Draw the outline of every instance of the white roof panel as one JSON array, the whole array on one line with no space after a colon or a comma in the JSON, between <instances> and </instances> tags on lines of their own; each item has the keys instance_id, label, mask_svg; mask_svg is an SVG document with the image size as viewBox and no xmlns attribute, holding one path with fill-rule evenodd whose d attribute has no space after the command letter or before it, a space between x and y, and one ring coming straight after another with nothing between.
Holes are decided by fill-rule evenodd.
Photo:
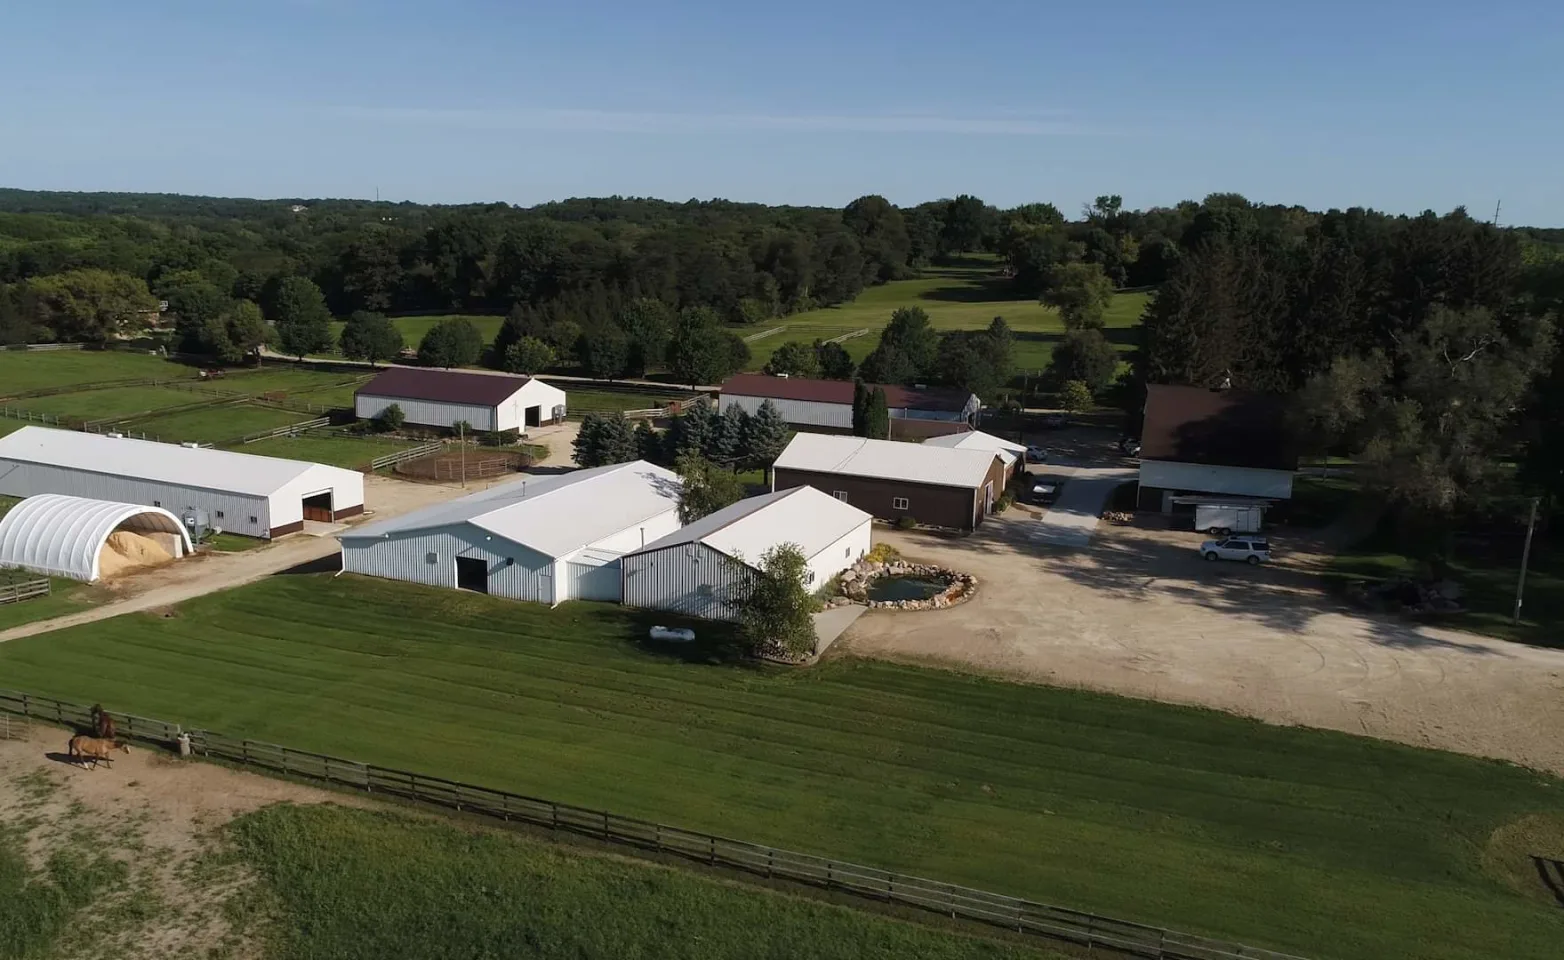
<instances>
[{"instance_id":1,"label":"white roof panel","mask_svg":"<svg viewBox=\"0 0 1564 960\"><path fill-rule=\"evenodd\" d=\"M882 479L974 488L982 484L996 455L990 451L958 449L894 441L800 432L796 435L775 463L774 467Z\"/></svg>"},{"instance_id":2,"label":"white roof panel","mask_svg":"<svg viewBox=\"0 0 1564 960\"><path fill-rule=\"evenodd\" d=\"M27 426L0 439L0 458L134 479L188 486L261 497L269 496L312 469L347 475L353 472L310 462L268 457L208 448L189 448L175 444L32 426Z\"/></svg>"},{"instance_id":3,"label":"white roof panel","mask_svg":"<svg viewBox=\"0 0 1564 960\"><path fill-rule=\"evenodd\" d=\"M359 540L467 523L555 559L677 508L681 482L675 473L643 460L542 477L527 477L465 497L355 529L338 536L342 540Z\"/></svg>"},{"instance_id":4,"label":"white roof panel","mask_svg":"<svg viewBox=\"0 0 1564 960\"><path fill-rule=\"evenodd\" d=\"M1027 452L1025 445L1007 440L982 431L969 431L969 432L932 437L922 441L925 445L986 451L997 453L1008 467Z\"/></svg>"},{"instance_id":5,"label":"white roof panel","mask_svg":"<svg viewBox=\"0 0 1564 960\"><path fill-rule=\"evenodd\" d=\"M787 541L798 545L806 558L811 558L864 523L873 521L870 514L808 486L779 491L741 500L648 545L635 553L648 552L682 544L703 543L729 556L754 564L771 547Z\"/></svg>"}]
</instances>

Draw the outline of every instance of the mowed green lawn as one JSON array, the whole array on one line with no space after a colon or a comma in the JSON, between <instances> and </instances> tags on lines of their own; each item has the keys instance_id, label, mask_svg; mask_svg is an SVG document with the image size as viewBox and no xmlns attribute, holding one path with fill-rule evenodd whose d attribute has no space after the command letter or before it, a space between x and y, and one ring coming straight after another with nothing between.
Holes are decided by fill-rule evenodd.
<instances>
[{"instance_id":1,"label":"mowed green lawn","mask_svg":"<svg viewBox=\"0 0 1564 960\"><path fill-rule=\"evenodd\" d=\"M1207 711L841 657L806 670L723 664L642 645L648 623L669 621L595 603L545 607L347 576L293 575L187 603L169 617L135 615L0 645L0 676L8 686L590 806L1324 958L1553 958L1564 935L1564 912L1540 890L1527 853L1564 856L1564 782L1517 767L1332 733L1275 727ZM701 636L720 640L723 627L701 623Z\"/></svg>"},{"instance_id":2,"label":"mowed green lawn","mask_svg":"<svg viewBox=\"0 0 1564 960\"><path fill-rule=\"evenodd\" d=\"M321 805L275 805L237 820L227 831L277 909L268 956L276 958L401 958L407 960L507 957L613 960L629 957L675 957L685 960L768 957L808 960L963 960L1061 957L1040 944L1032 948L943 931L850 908L720 881L695 872L582 852L495 830L475 830L436 819Z\"/></svg>"},{"instance_id":3,"label":"mowed green lawn","mask_svg":"<svg viewBox=\"0 0 1564 960\"><path fill-rule=\"evenodd\" d=\"M20 402L31 412L85 420L131 417L164 409L204 402L210 398L193 392L161 387L126 387L91 390L30 398Z\"/></svg>"},{"instance_id":4,"label":"mowed green lawn","mask_svg":"<svg viewBox=\"0 0 1564 960\"><path fill-rule=\"evenodd\" d=\"M244 403L224 404L134 421L123 428L128 432L167 442L223 443L245 435L308 420L308 414Z\"/></svg>"},{"instance_id":5,"label":"mowed green lawn","mask_svg":"<svg viewBox=\"0 0 1564 960\"><path fill-rule=\"evenodd\" d=\"M567 391L567 408L570 414L577 415L593 412L613 412L664 407L673 401L688 398L691 394L672 391L660 394L655 394L632 391L614 391L596 387L589 389L574 389L567 383L562 383L561 388Z\"/></svg>"},{"instance_id":6,"label":"mowed green lawn","mask_svg":"<svg viewBox=\"0 0 1564 960\"><path fill-rule=\"evenodd\" d=\"M320 463L352 469L364 469L375 458L419 445L414 442L313 433L294 437L282 437L231 446L237 452Z\"/></svg>"},{"instance_id":7,"label":"mowed green lawn","mask_svg":"<svg viewBox=\"0 0 1564 960\"><path fill-rule=\"evenodd\" d=\"M1054 345L1063 337L1063 326L1056 311L1031 299L1014 299L1005 281L996 275L997 264L929 268L922 277L869 288L851 303L756 324L753 328L734 328L745 336L779 326L785 330L750 343L753 369L760 369L781 344L789 341L814 342L869 328L870 334L842 342L855 361L861 361L877 345L879 334L897 308L918 306L924 309L937 329L985 329L996 316L1003 316L1016 335L1015 370L1037 372L1047 367ZM1138 324L1149 293L1116 294L1107 314L1105 335L1126 353L1133 348Z\"/></svg>"},{"instance_id":8,"label":"mowed green lawn","mask_svg":"<svg viewBox=\"0 0 1564 960\"><path fill-rule=\"evenodd\" d=\"M195 371L190 367L149 354L124 351L67 350L57 351L18 351L0 350L0 398L47 387L138 378L183 379L192 377Z\"/></svg>"}]
</instances>

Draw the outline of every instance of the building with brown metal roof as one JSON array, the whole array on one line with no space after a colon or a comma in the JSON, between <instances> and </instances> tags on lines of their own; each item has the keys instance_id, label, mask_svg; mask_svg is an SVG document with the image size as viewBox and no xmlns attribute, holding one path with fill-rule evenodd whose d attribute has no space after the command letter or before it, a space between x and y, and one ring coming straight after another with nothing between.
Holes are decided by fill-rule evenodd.
<instances>
[{"instance_id":1,"label":"building with brown metal roof","mask_svg":"<svg viewBox=\"0 0 1564 960\"><path fill-rule=\"evenodd\" d=\"M1197 387L1152 384L1148 386L1141 441L1140 507L1171 512L1176 498L1202 496L1282 500L1290 499L1298 460L1296 439L1289 427L1285 397L1238 390L1214 390Z\"/></svg>"},{"instance_id":2,"label":"building with brown metal roof","mask_svg":"<svg viewBox=\"0 0 1564 960\"><path fill-rule=\"evenodd\" d=\"M373 419L394 403L403 411L405 423L446 428L463 421L476 431L501 431L515 429L524 433L530 427L557 422L566 415L566 392L534 378L505 375L408 367L390 367L355 392L355 415L362 419Z\"/></svg>"},{"instance_id":3,"label":"building with brown metal roof","mask_svg":"<svg viewBox=\"0 0 1564 960\"><path fill-rule=\"evenodd\" d=\"M810 432L851 433L854 383L849 381L815 379L759 374L738 374L722 384L719 411L738 406L752 414L768 399L792 427ZM942 388L871 385L885 391L891 422L891 437L917 440L968 429L981 407L981 399L967 392Z\"/></svg>"}]
</instances>

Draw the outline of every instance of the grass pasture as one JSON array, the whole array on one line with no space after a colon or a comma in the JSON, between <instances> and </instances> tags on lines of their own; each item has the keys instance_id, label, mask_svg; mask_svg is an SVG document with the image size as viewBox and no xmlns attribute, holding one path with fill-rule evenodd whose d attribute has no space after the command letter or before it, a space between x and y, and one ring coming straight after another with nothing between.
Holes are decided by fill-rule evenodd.
<instances>
[{"instance_id":1,"label":"grass pasture","mask_svg":"<svg viewBox=\"0 0 1564 960\"><path fill-rule=\"evenodd\" d=\"M320 432L293 437L280 437L233 446L229 449L243 453L308 461L353 469L365 469L374 458L418 446L413 442L356 437L340 434Z\"/></svg>"},{"instance_id":2,"label":"grass pasture","mask_svg":"<svg viewBox=\"0 0 1564 960\"><path fill-rule=\"evenodd\" d=\"M193 376L193 369L147 353L112 350L79 350L33 351L0 350L0 397L51 387L137 378L179 379Z\"/></svg>"},{"instance_id":3,"label":"grass pasture","mask_svg":"<svg viewBox=\"0 0 1564 960\"><path fill-rule=\"evenodd\" d=\"M83 420L124 419L206 401L211 398L193 392L163 387L142 386L91 390L30 398L23 401L27 411L61 417L79 418Z\"/></svg>"},{"instance_id":4,"label":"grass pasture","mask_svg":"<svg viewBox=\"0 0 1564 960\"><path fill-rule=\"evenodd\" d=\"M9 686L536 795L1298 953L1321 960L1552 958L1564 933L1564 914L1528 876L1523 853L1494 841L1519 823L1564 822L1564 783L1514 766L1325 732L1271 726L1206 711L844 657L801 671L732 663L715 654L724 628L698 624L706 643L694 651L653 648L641 642L651 619L618 607L574 602L556 609L353 577L290 575L186 603L168 617L133 615L0 645L0 674Z\"/></svg>"},{"instance_id":5,"label":"grass pasture","mask_svg":"<svg viewBox=\"0 0 1564 960\"><path fill-rule=\"evenodd\" d=\"M928 268L921 277L868 288L850 303L763 322L737 331L745 335L783 326L783 331L751 342L752 368L759 370L782 343L793 341L811 343L816 339L830 339L868 327L871 333L842 343L854 360L860 362L877 345L879 334L897 308L917 306L928 312L933 326L940 330L983 329L997 316L1003 316L1016 335L1015 370L1033 372L1045 369L1064 331L1056 311L1031 299L1016 299L996 272L997 263L976 260L957 266ZM1144 293L1116 294L1106 319L1105 335L1126 353L1135 346L1134 332L1149 295Z\"/></svg>"},{"instance_id":6,"label":"grass pasture","mask_svg":"<svg viewBox=\"0 0 1564 960\"><path fill-rule=\"evenodd\" d=\"M692 394L671 390L660 393L649 393L630 390L617 391L597 386L585 389L574 389L567 383L560 386L567 391L568 412L573 416L589 413L609 413L665 406L677 400L688 398Z\"/></svg>"},{"instance_id":7,"label":"grass pasture","mask_svg":"<svg viewBox=\"0 0 1564 960\"><path fill-rule=\"evenodd\" d=\"M136 435L167 442L224 443L245 435L300 422L308 418L307 414L242 402L217 405L138 420L125 425L125 430Z\"/></svg>"},{"instance_id":8,"label":"grass pasture","mask_svg":"<svg viewBox=\"0 0 1564 960\"><path fill-rule=\"evenodd\" d=\"M1058 957L1054 952L939 930L844 907L719 881L687 871L560 848L512 834L462 828L435 819L322 806L277 805L243 817L227 828L243 859L260 879L266 899L277 906L270 955L280 960L315 958L472 958L502 956L588 960L674 956L686 960L750 957L961 960Z\"/></svg>"}]
</instances>

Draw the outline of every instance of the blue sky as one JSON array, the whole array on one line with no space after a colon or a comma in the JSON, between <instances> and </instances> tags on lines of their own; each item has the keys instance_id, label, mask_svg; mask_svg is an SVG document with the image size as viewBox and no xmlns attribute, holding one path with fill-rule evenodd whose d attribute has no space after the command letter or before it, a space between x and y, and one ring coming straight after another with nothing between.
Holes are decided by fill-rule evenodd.
<instances>
[{"instance_id":1,"label":"blue sky","mask_svg":"<svg viewBox=\"0 0 1564 960\"><path fill-rule=\"evenodd\" d=\"M1046 199L1071 213L1098 193L1122 193L1128 206L1166 204L1220 190L1313 207L1367 205L1402 213L1464 205L1485 218L1502 196L1505 223L1564 224L1564 5L1555 0L1230 2L1137 2L797 0L787 3L480 0L63 0L10 5L0 51L0 185L39 189L146 190L238 196L356 196L434 202L503 201L526 204L570 196L621 194L840 205L870 191L904 204L967 192L1003 206Z\"/></svg>"}]
</instances>

